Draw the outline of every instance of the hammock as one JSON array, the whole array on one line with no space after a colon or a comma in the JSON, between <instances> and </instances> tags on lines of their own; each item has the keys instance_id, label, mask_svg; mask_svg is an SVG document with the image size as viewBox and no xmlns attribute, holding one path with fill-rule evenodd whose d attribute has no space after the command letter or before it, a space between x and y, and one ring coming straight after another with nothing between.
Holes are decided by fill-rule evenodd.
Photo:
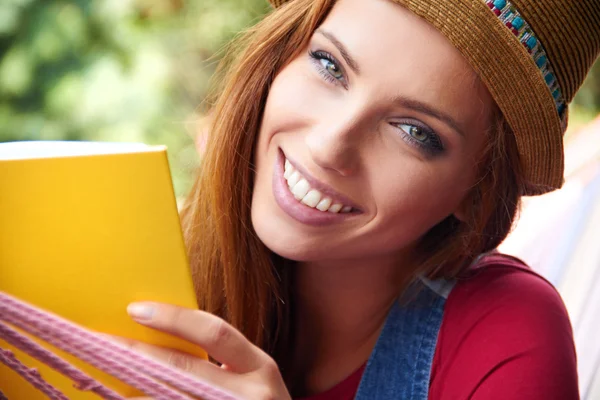
<instances>
[{"instance_id":1,"label":"hammock","mask_svg":"<svg viewBox=\"0 0 600 400\"><path fill-rule=\"evenodd\" d=\"M238 398L198 378L150 358L134 352L99 335L61 318L34 307L0 291L0 338L6 342L44 363L72 380L78 390L92 392L102 398L112 400L124 400L125 398L96 380L13 328L18 328L67 352L129 385L158 400L193 400L199 398L210 400L236 400ZM68 399L64 394L44 380L37 370L29 368L20 362L11 351L0 348L0 362L12 369L52 400L64 400ZM2 392L0 387L0 400L8 400Z\"/></svg>"}]
</instances>

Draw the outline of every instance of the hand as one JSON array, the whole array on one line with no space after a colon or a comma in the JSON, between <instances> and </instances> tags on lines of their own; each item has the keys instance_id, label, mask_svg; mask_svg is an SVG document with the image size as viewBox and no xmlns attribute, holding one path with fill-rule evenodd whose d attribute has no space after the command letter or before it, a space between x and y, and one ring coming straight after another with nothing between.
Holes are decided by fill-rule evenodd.
<instances>
[{"instance_id":1,"label":"hand","mask_svg":"<svg viewBox=\"0 0 600 400\"><path fill-rule=\"evenodd\" d=\"M135 321L146 326L174 335L197 344L222 365L221 367L185 353L128 339L120 338L118 341L135 351L165 362L174 367L195 375L244 399L260 400L291 399L275 361L268 355L245 338L240 332L218 317L206 312L157 303L133 303L128 308L128 312Z\"/></svg>"}]
</instances>

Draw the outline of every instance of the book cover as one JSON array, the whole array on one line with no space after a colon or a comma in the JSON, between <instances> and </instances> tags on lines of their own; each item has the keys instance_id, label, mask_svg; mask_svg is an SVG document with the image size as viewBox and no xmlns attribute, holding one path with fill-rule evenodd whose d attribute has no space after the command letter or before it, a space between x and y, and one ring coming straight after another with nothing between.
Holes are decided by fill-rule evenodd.
<instances>
[{"instance_id":1,"label":"book cover","mask_svg":"<svg viewBox=\"0 0 600 400\"><path fill-rule=\"evenodd\" d=\"M190 344L141 326L132 321L126 313L126 305L133 301L150 300L190 307L197 307L177 209L165 147L137 144L78 142L14 142L0 144L0 290L92 330L128 337L205 356L204 352ZM71 381L22 352L15 351L18 359L28 366L38 368L43 377L72 399L97 399L96 395L81 392L73 388ZM46 399L14 372L0 364L0 389L11 399ZM45 343L39 342L125 396L137 395L135 391L109 376ZM1 339L0 347L13 349Z\"/></svg>"}]
</instances>

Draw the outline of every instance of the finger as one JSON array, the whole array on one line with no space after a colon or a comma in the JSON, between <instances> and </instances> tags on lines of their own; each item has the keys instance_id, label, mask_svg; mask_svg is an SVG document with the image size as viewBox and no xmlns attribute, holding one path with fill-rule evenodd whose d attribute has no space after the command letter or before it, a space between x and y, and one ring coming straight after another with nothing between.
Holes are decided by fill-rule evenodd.
<instances>
[{"instance_id":1,"label":"finger","mask_svg":"<svg viewBox=\"0 0 600 400\"><path fill-rule=\"evenodd\" d=\"M168 305L167 304L149 303L132 303L127 310L134 320L145 325L171 334L197 344L210 354L216 360L227 365L233 372L244 373L254 371L262 366L268 360L268 356L260 349L249 341L237 330L221 319L209 313L198 310L194 310Z\"/></svg>"}]
</instances>

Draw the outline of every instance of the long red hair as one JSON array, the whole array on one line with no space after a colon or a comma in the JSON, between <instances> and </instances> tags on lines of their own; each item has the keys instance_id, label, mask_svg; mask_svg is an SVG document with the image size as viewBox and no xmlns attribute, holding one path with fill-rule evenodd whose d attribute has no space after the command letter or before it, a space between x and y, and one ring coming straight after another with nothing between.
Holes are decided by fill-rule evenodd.
<instances>
[{"instance_id":1,"label":"long red hair","mask_svg":"<svg viewBox=\"0 0 600 400\"><path fill-rule=\"evenodd\" d=\"M289 262L271 253L261 242L252 228L250 208L253 186L253 153L270 85L277 73L307 45L311 36L333 7L335 0L295 0L280 7L238 38L230 48L234 50L223 62L218 72L214 99L211 103L212 119L208 141L198 178L182 211L182 221L198 300L200 308L220 316L232 324L254 343L275 356L277 362L284 363L283 356L277 350L288 338L292 310L288 293L291 286ZM496 122L490 129L488 145L478 165L480 177L468 197L472 204L466 221L462 222L451 216L441 222L422 238L420 248L421 266L414 274L424 273L433 278L440 277L452 278L460 274L474 257L496 247L508 234L517 210L523 184L515 142L511 130L498 112Z\"/></svg>"}]
</instances>

